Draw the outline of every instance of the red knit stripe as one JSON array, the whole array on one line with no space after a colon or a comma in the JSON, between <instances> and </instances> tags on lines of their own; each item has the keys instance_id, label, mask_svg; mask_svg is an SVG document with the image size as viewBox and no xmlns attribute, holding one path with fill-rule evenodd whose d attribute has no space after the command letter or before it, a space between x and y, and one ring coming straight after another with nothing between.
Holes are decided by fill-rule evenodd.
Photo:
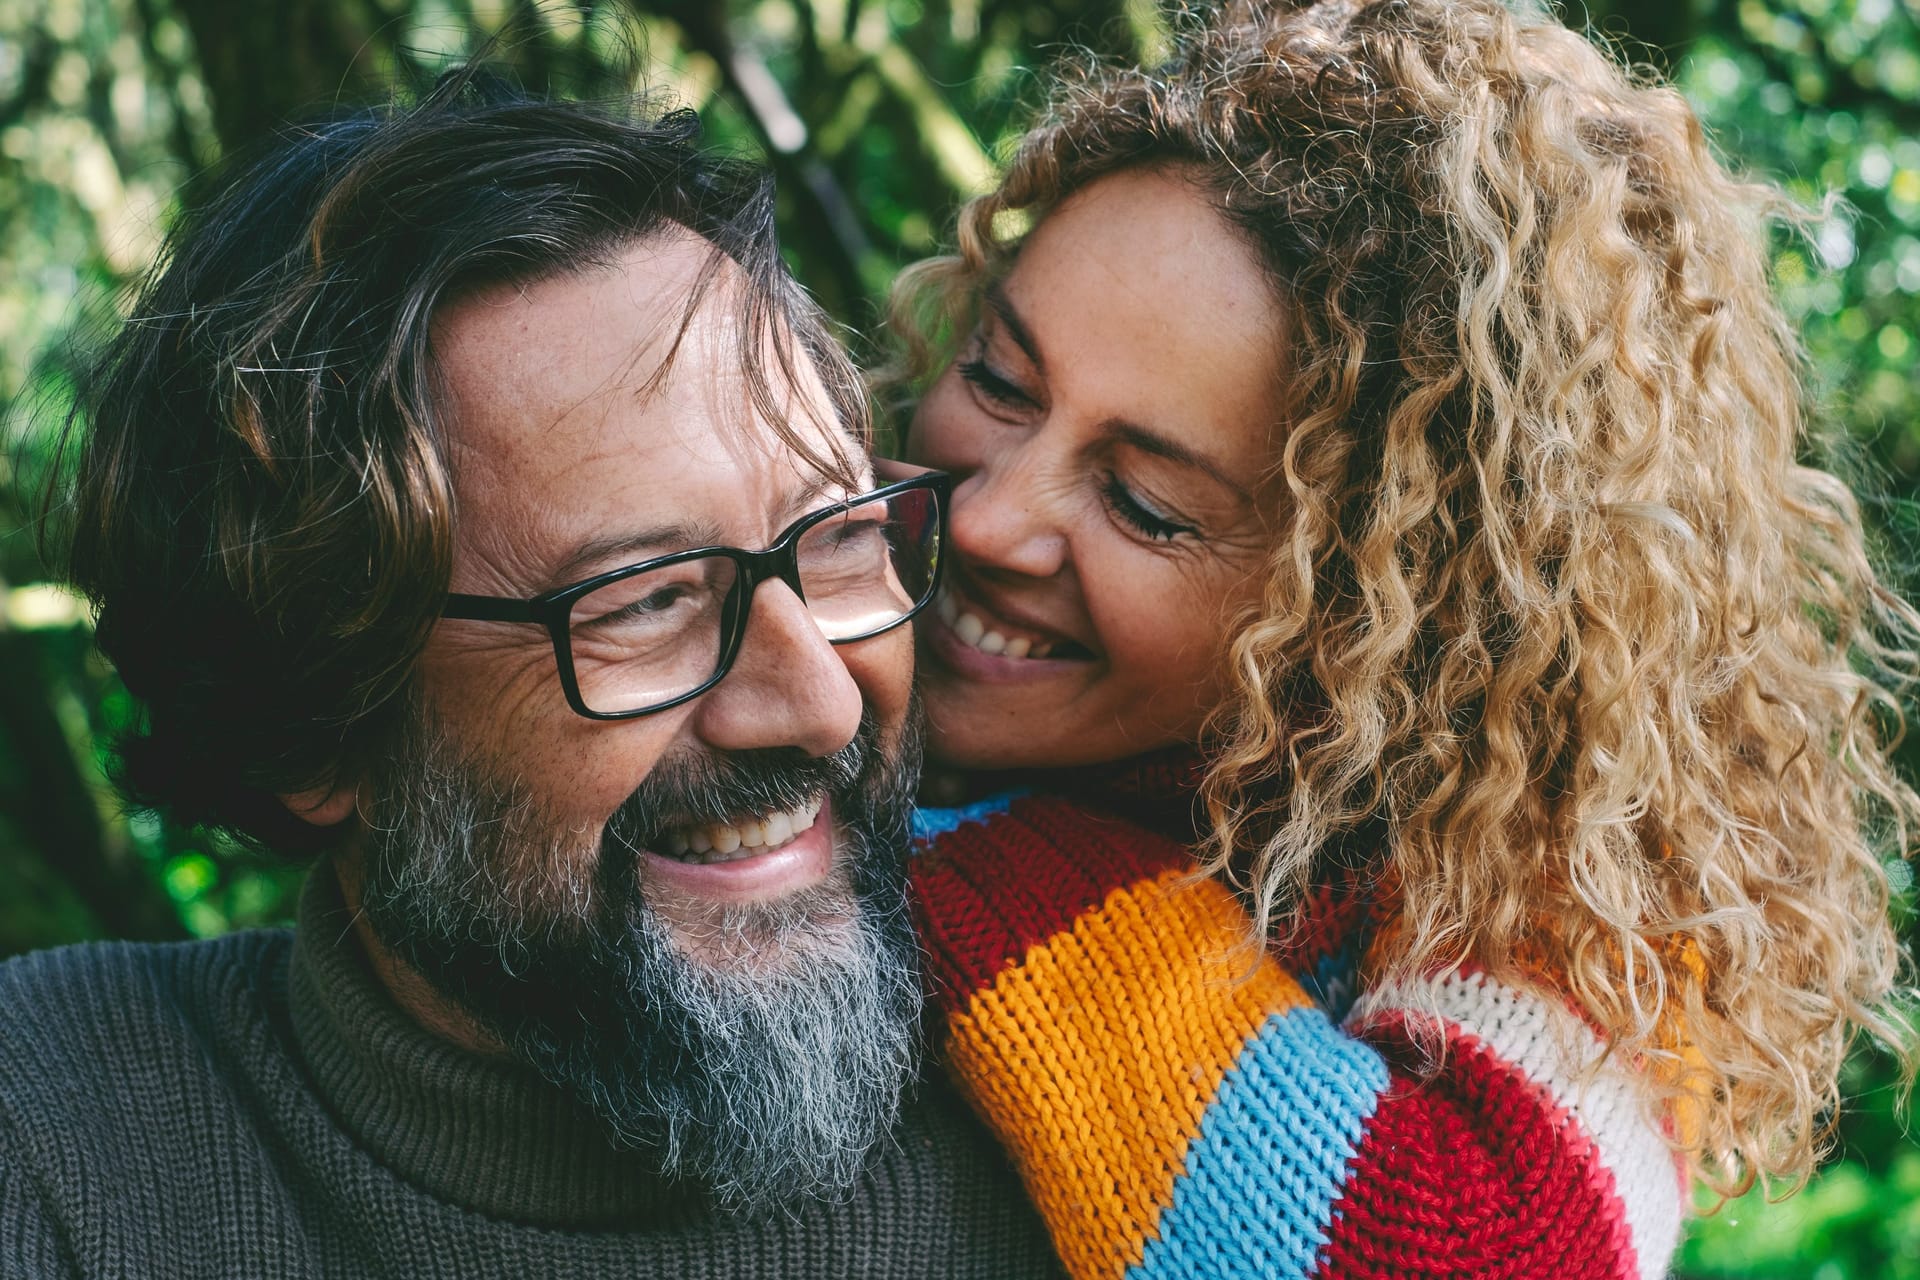
<instances>
[{"instance_id":1,"label":"red knit stripe","mask_svg":"<svg viewBox=\"0 0 1920 1280\"><path fill-rule=\"evenodd\" d=\"M1020 960L1033 946L1071 928L1076 917L1102 904L1110 893L1189 861L1184 847L1124 822L1103 819L1059 797L1017 798L1005 813L943 833L912 865L910 888L916 928L928 954L933 994L948 1013L963 1007L972 994L989 986L998 972Z\"/></svg>"},{"instance_id":2,"label":"red knit stripe","mask_svg":"<svg viewBox=\"0 0 1920 1280\"><path fill-rule=\"evenodd\" d=\"M1289 972L1310 974L1327 958L1333 955L1359 931L1369 918L1370 902L1349 888L1323 884L1315 888L1304 901L1287 932L1276 941L1273 951L1276 961Z\"/></svg>"},{"instance_id":3,"label":"red knit stripe","mask_svg":"<svg viewBox=\"0 0 1920 1280\"><path fill-rule=\"evenodd\" d=\"M1428 1277L1487 1277L1496 1280L1634 1280L1638 1271L1630 1234L1613 1179L1582 1127L1548 1092L1473 1036L1448 1028L1444 1072L1425 1080L1396 1068L1392 1085L1365 1129L1315 1274L1328 1280ZM1381 1020L1369 1027L1368 1038L1378 1043L1382 1031L1410 1046L1424 1037Z\"/></svg>"}]
</instances>

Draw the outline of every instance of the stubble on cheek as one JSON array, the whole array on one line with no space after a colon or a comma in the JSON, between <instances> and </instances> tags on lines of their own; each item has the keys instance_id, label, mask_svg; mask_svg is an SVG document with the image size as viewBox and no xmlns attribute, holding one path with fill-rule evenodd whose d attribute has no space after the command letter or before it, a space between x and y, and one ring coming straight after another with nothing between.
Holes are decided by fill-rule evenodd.
<instances>
[{"instance_id":1,"label":"stubble on cheek","mask_svg":"<svg viewBox=\"0 0 1920 1280\"><path fill-rule=\"evenodd\" d=\"M592 933L601 899L602 868L598 827L585 821L561 819L538 804L523 783L505 784L486 782L488 796L471 811L474 829L468 837L470 854L453 867L440 868L435 880L443 891L451 888L480 916L492 916L504 938L529 938L543 934L572 944L584 941ZM445 857L443 853L427 847L405 851L408 858Z\"/></svg>"}]
</instances>

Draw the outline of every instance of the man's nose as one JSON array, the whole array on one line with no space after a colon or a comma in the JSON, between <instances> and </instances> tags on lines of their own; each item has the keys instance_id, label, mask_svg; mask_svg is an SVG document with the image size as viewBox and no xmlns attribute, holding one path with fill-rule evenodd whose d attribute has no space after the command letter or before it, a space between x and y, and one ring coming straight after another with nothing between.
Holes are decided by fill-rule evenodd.
<instances>
[{"instance_id":1,"label":"man's nose","mask_svg":"<svg viewBox=\"0 0 1920 1280\"><path fill-rule=\"evenodd\" d=\"M800 598L787 584L775 578L762 582L749 606L747 628L731 671L697 703L696 728L702 739L714 748L737 750L771 747L795 747L815 757L829 755L855 738L864 704L862 692L839 653L826 638Z\"/></svg>"},{"instance_id":2,"label":"man's nose","mask_svg":"<svg viewBox=\"0 0 1920 1280\"><path fill-rule=\"evenodd\" d=\"M1068 543L1061 518L1059 485L1046 481L1052 467L1030 447L1012 447L983 464L954 489L949 518L949 534L955 554L972 570L1000 570L1035 578L1047 578L1059 573L1068 561Z\"/></svg>"}]
</instances>

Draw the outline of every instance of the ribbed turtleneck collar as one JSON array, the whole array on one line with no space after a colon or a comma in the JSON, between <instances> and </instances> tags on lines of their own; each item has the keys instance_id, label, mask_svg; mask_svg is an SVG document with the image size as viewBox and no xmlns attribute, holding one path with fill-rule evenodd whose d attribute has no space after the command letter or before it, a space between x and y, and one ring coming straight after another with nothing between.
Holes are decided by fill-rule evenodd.
<instances>
[{"instance_id":1,"label":"ribbed turtleneck collar","mask_svg":"<svg viewBox=\"0 0 1920 1280\"><path fill-rule=\"evenodd\" d=\"M493 1217L559 1228L670 1226L707 1215L704 1198L689 1187L664 1180L652 1169L646 1153L614 1148L591 1113L517 1061L470 1053L428 1032L398 1007L375 975L352 928L332 866L324 863L310 875L301 897L290 979L293 1030L312 1078L337 1120L365 1149L402 1178L437 1197Z\"/></svg>"}]
</instances>

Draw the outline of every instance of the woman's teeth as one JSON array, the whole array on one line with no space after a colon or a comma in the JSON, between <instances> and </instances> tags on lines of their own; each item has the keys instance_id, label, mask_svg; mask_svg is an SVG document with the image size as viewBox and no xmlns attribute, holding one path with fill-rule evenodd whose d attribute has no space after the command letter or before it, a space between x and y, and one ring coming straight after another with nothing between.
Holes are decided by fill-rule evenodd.
<instances>
[{"instance_id":1,"label":"woman's teeth","mask_svg":"<svg viewBox=\"0 0 1920 1280\"><path fill-rule=\"evenodd\" d=\"M1052 651L1052 643L1018 636L1011 637L998 630L991 629L975 614L962 610L943 590L936 598L936 612L952 632L966 644L986 653L1014 658L1046 658Z\"/></svg>"},{"instance_id":2,"label":"woman's teeth","mask_svg":"<svg viewBox=\"0 0 1920 1280\"><path fill-rule=\"evenodd\" d=\"M783 845L810 828L822 810L824 801L817 798L794 809L738 824L714 824L671 831L664 838L665 852L679 860L700 864L733 861L763 853Z\"/></svg>"}]
</instances>

